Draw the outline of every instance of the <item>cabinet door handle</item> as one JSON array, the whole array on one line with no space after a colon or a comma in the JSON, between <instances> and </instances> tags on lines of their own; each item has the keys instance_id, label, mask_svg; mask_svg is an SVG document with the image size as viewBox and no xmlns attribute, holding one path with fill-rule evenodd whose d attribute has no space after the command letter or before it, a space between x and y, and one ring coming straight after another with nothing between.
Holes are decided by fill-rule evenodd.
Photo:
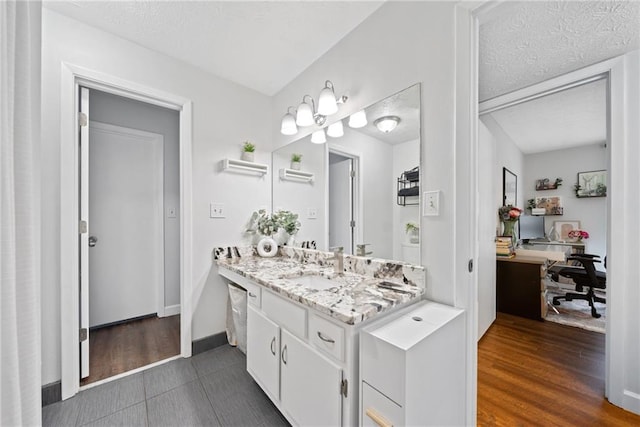
<instances>
[{"instance_id":1,"label":"cabinet door handle","mask_svg":"<svg viewBox=\"0 0 640 427\"><path fill-rule=\"evenodd\" d=\"M249 297L254 298L255 298L258 296L249 291L248 293Z\"/></svg>"},{"instance_id":2,"label":"cabinet door handle","mask_svg":"<svg viewBox=\"0 0 640 427\"><path fill-rule=\"evenodd\" d=\"M335 343L335 340L334 340L330 338L325 337L320 331L317 331L317 336L323 341L329 343Z\"/></svg>"},{"instance_id":3,"label":"cabinet door handle","mask_svg":"<svg viewBox=\"0 0 640 427\"><path fill-rule=\"evenodd\" d=\"M287 346L286 344L282 350L282 356L281 354L282 361L286 366L287 362Z\"/></svg>"},{"instance_id":4,"label":"cabinet door handle","mask_svg":"<svg viewBox=\"0 0 640 427\"><path fill-rule=\"evenodd\" d=\"M270 347L271 351L274 356L276 355L275 346L276 339L274 336L271 342Z\"/></svg>"}]
</instances>

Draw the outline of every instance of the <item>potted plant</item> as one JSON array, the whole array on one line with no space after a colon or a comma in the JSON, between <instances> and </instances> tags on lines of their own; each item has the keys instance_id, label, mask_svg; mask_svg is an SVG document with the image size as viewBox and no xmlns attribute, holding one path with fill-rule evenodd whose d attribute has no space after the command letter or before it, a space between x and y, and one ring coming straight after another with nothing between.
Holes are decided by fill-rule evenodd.
<instances>
[{"instance_id":1,"label":"potted plant","mask_svg":"<svg viewBox=\"0 0 640 427\"><path fill-rule=\"evenodd\" d=\"M301 166L301 163L302 155L297 153L293 153L291 156L291 169L296 170L300 170Z\"/></svg>"},{"instance_id":2,"label":"potted plant","mask_svg":"<svg viewBox=\"0 0 640 427\"><path fill-rule=\"evenodd\" d=\"M409 235L409 239L410 243L419 243L419 225L416 225L418 224L412 222L408 222L405 226L406 233Z\"/></svg>"},{"instance_id":3,"label":"potted plant","mask_svg":"<svg viewBox=\"0 0 640 427\"><path fill-rule=\"evenodd\" d=\"M255 145L249 141L245 141L243 145L242 160L246 161L253 162L254 160Z\"/></svg>"}]
</instances>

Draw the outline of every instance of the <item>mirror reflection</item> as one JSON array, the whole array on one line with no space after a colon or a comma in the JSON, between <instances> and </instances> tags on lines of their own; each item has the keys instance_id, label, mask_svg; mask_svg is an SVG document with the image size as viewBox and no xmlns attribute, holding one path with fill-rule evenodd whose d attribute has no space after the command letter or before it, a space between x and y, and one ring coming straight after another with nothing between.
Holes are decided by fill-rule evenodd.
<instances>
[{"instance_id":1,"label":"mirror reflection","mask_svg":"<svg viewBox=\"0 0 640 427\"><path fill-rule=\"evenodd\" d=\"M298 213L302 226L295 238L298 242L315 240L317 249L326 250L336 246L344 246L345 253L397 260L420 264L419 249L419 228L420 98L420 85L417 84L384 99L349 117L342 119L342 132L328 131L327 143L316 144L307 136L273 152L273 211L285 209ZM340 126L334 122L328 128ZM330 137L342 133L342 136Z\"/></svg>"}]
</instances>

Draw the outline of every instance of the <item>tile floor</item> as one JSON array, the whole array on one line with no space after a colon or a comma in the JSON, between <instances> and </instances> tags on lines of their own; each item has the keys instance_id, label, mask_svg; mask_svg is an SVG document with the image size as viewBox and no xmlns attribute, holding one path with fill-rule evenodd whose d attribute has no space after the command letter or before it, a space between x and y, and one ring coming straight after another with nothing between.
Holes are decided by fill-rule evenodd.
<instances>
[{"instance_id":1,"label":"tile floor","mask_svg":"<svg viewBox=\"0 0 640 427\"><path fill-rule=\"evenodd\" d=\"M238 349L226 345L187 359L179 359L124 378L83 391L70 399L43 407L43 426L49 426L221 426L289 426L287 422L246 371L246 358Z\"/></svg>"}]
</instances>

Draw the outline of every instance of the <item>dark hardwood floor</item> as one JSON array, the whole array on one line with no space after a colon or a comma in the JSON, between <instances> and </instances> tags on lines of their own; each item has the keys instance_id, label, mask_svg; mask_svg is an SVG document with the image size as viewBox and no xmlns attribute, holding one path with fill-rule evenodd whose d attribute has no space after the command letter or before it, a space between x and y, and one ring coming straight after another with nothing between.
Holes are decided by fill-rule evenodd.
<instances>
[{"instance_id":1,"label":"dark hardwood floor","mask_svg":"<svg viewBox=\"0 0 640 427\"><path fill-rule=\"evenodd\" d=\"M180 354L180 315L161 318L155 317L138 320L94 330L90 334L90 376L81 381L81 385L85 385L137 368Z\"/></svg>"},{"instance_id":2,"label":"dark hardwood floor","mask_svg":"<svg viewBox=\"0 0 640 427\"><path fill-rule=\"evenodd\" d=\"M479 426L640 426L640 416L625 411L609 403L604 397L605 355L605 335L549 322L542 322L499 313L496 320L479 342L478 349L478 411L477 422Z\"/></svg>"}]
</instances>

